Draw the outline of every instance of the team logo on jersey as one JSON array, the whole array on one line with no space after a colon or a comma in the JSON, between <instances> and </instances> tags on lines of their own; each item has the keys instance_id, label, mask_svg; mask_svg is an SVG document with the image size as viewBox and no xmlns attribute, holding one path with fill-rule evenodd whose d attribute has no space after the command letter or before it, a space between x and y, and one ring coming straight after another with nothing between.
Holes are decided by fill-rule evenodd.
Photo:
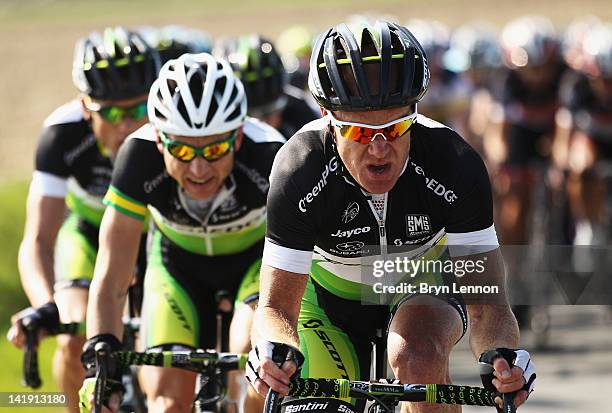
<instances>
[{"instance_id":1,"label":"team logo on jersey","mask_svg":"<svg viewBox=\"0 0 612 413\"><path fill-rule=\"evenodd\" d=\"M405 216L406 224L406 233L408 237L417 236L427 234L431 232L431 228L430 219L428 215L420 214L408 214Z\"/></svg>"},{"instance_id":2,"label":"team logo on jersey","mask_svg":"<svg viewBox=\"0 0 612 413\"><path fill-rule=\"evenodd\" d=\"M348 238L352 236L353 235L363 234L368 232L372 229L369 225L364 227L351 229L344 231L337 230L337 232L333 234L330 235L333 237L344 238Z\"/></svg>"},{"instance_id":3,"label":"team logo on jersey","mask_svg":"<svg viewBox=\"0 0 612 413\"><path fill-rule=\"evenodd\" d=\"M352 221L359 213L359 205L356 201L351 201L347 206L342 214L342 222L346 224Z\"/></svg>"},{"instance_id":4,"label":"team logo on jersey","mask_svg":"<svg viewBox=\"0 0 612 413\"><path fill-rule=\"evenodd\" d=\"M366 245L362 242L358 241L352 241L343 243L335 245L337 249L343 252L354 252L359 251Z\"/></svg>"},{"instance_id":5,"label":"team logo on jersey","mask_svg":"<svg viewBox=\"0 0 612 413\"><path fill-rule=\"evenodd\" d=\"M219 212L224 213L228 213L226 212L232 211L238 207L238 202L234 195L233 194L225 200L219 207Z\"/></svg>"}]
</instances>

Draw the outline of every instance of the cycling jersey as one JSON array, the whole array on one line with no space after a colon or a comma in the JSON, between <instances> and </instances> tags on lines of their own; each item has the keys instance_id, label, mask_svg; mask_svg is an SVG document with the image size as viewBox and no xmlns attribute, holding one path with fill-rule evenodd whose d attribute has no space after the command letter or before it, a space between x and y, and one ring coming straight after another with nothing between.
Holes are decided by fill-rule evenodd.
<instances>
[{"instance_id":1,"label":"cycling jersey","mask_svg":"<svg viewBox=\"0 0 612 413\"><path fill-rule=\"evenodd\" d=\"M131 217L142 220L149 210L153 226L150 258L145 278L143 317L144 342L147 348L177 344L195 348L208 348L215 345L216 333L214 296L217 292L226 291L239 302L248 302L258 297L259 269L266 223L266 198L269 187L269 175L275 154L284 142L284 138L272 127L248 117L243 127L244 137L240 149L235 152L234 167L218 194L211 199L202 201L193 200L184 192L176 181L167 174L163 157L157 146L157 130L149 124L136 131L122 146L117 157L111 185L105 199L106 204Z\"/></svg>"},{"instance_id":2,"label":"cycling jersey","mask_svg":"<svg viewBox=\"0 0 612 413\"><path fill-rule=\"evenodd\" d=\"M521 124L530 127L535 130L541 130L548 129L554 122L554 114L559 102L558 97L559 86L566 69L565 65L560 63L554 67L550 76L544 80L540 86L529 85L522 79L517 70L507 70L499 74L500 78L495 89L495 94L499 102L503 104L506 121L511 124Z\"/></svg>"},{"instance_id":3,"label":"cycling jersey","mask_svg":"<svg viewBox=\"0 0 612 413\"><path fill-rule=\"evenodd\" d=\"M332 138L323 119L310 122L282 148L275 161L271 176L271 186L268 202L268 227L263 263L284 270L311 275L318 283L343 298L358 299L362 281L360 277L360 256L383 252L390 246L419 245L419 255L440 252L434 247L446 244L459 244L497 246L497 240L493 226L491 192L487 172L480 157L460 136L450 129L419 114L417 122L411 133L410 155L404 170L393 189L383 196L383 218L379 219L375 213L371 195L364 193L346 171L335 150Z\"/></svg>"},{"instance_id":4,"label":"cycling jersey","mask_svg":"<svg viewBox=\"0 0 612 413\"><path fill-rule=\"evenodd\" d=\"M585 133L591 138L598 142L600 149L605 148L606 157L612 157L612 99L609 95L604 98L598 98L591 86L589 80L585 75L574 72L567 74L563 81L560 94L563 106L570 112L572 119L572 125L579 130Z\"/></svg>"},{"instance_id":5,"label":"cycling jersey","mask_svg":"<svg viewBox=\"0 0 612 413\"><path fill-rule=\"evenodd\" d=\"M109 186L112 172L111 160L103 154L89 124L83 117L82 102L75 100L62 106L52 113L45 121L36 152L35 170L30 188L45 196L66 198L66 202L71 211L90 224L98 227L104 211L102 199Z\"/></svg>"},{"instance_id":6,"label":"cycling jersey","mask_svg":"<svg viewBox=\"0 0 612 413\"><path fill-rule=\"evenodd\" d=\"M519 75L516 70L510 70L500 73L501 78L495 91L496 99L503 105L504 120L507 126L506 136L508 151L506 163L510 165L524 166L534 161L541 162L547 159L550 145L542 139L553 134L555 125L555 114L559 106L558 92L561 79L566 70L566 66L560 63L554 67L552 74L538 87L526 83Z\"/></svg>"}]
</instances>

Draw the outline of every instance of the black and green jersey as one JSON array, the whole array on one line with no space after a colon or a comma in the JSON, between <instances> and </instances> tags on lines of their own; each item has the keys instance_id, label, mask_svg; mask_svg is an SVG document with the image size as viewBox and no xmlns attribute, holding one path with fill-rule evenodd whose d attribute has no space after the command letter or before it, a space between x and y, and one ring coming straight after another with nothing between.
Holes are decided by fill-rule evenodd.
<instances>
[{"instance_id":1,"label":"black and green jersey","mask_svg":"<svg viewBox=\"0 0 612 413\"><path fill-rule=\"evenodd\" d=\"M268 177L275 154L284 142L284 138L274 129L254 119L248 119L244 126L244 138L241 148L236 152L234 169L226 180L222 189L214 198L204 214L200 213L175 180L167 174L163 158L156 145L157 131L149 124L136 132L127 140L119 151L110 189L105 199L105 203L134 218L143 219L149 210L153 221L162 234L175 245L188 252L207 256L228 255L244 251L263 239L266 225L265 214L266 197L269 187Z\"/></svg>"},{"instance_id":2,"label":"black and green jersey","mask_svg":"<svg viewBox=\"0 0 612 413\"><path fill-rule=\"evenodd\" d=\"M347 173L338 155L327 121L323 119L310 122L288 141L276 158L270 179L272 183L268 200L268 224L263 263L287 271L310 275L317 283L341 298L359 300L365 280L362 271L363 257L382 255L392 258L394 250L410 249L410 257L435 260L447 253L446 245L473 245L481 252L496 248L498 243L493 224L491 190L487 172L481 158L456 132L419 114L410 136L411 143L409 157L402 173L393 189L386 194L376 195L365 193ZM430 274L434 278L440 278L440 274ZM376 278L368 278L367 282L375 282Z\"/></svg>"},{"instance_id":3,"label":"black and green jersey","mask_svg":"<svg viewBox=\"0 0 612 413\"><path fill-rule=\"evenodd\" d=\"M103 198L109 187L111 179L113 166L111 160L105 153L94 135L89 122L84 119L82 106L80 100L74 100L56 109L45 121L36 152L35 169L30 188L31 192L44 196L65 199L70 212L57 236L54 261L56 289L78 286L82 287L87 286L92 278L98 247L99 228L105 208ZM139 255L138 267L140 275L145 271L144 242Z\"/></svg>"},{"instance_id":4,"label":"black and green jersey","mask_svg":"<svg viewBox=\"0 0 612 413\"><path fill-rule=\"evenodd\" d=\"M90 224L99 227L104 210L102 200L109 187L112 173L112 164L110 158L104 154L88 123L83 117L83 110L79 101L75 100L58 108L46 120L40 136L36 153L35 170L30 188L44 196L66 198L66 203L73 213Z\"/></svg>"},{"instance_id":5,"label":"black and green jersey","mask_svg":"<svg viewBox=\"0 0 612 413\"><path fill-rule=\"evenodd\" d=\"M238 303L249 303L258 298L259 272L266 222L266 198L269 187L269 176L273 160L284 139L276 130L257 120L248 118L243 127L244 137L241 147L235 154L234 168L218 194L210 200L198 201L189 198L174 179L167 174L163 158L156 144L157 132L150 124L138 130L123 144L116 159L111 186L105 198L106 204L133 218L143 219L148 213L154 226L151 236L151 247L145 281L142 321L144 344L148 349L179 345L191 348L210 348L216 344L215 295L223 290Z\"/></svg>"}]
</instances>

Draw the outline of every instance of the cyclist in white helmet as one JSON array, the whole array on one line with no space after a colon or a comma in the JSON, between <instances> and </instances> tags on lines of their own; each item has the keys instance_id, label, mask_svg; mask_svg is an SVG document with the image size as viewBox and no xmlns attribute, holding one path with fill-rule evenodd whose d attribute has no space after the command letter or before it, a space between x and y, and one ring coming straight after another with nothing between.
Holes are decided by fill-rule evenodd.
<instances>
[{"instance_id":1,"label":"cyclist in white helmet","mask_svg":"<svg viewBox=\"0 0 612 413\"><path fill-rule=\"evenodd\" d=\"M243 85L235 76L229 62L203 54L186 54L165 64L150 90L148 104L149 123L134 133L125 144L117 158L110 188L104 200L108 206L101 229L99 257L97 261L88 312L87 340L82 361L91 368L94 345L106 341L114 351L121 348L121 310L139 242L138 231L145 216L150 215L153 224L150 234L149 266L145 277L142 331L143 346L148 350L214 348L216 341L216 294L225 290L235 302L234 317L241 321L231 326L230 351L243 352L249 349L248 324L258 296L258 277L266 223L266 198L272 161L285 139L272 127L246 116L247 106ZM144 369L142 376L149 412L190 412L197 374L186 371L149 367ZM85 379L81 394L84 412L88 409L94 379Z\"/></svg>"}]
</instances>

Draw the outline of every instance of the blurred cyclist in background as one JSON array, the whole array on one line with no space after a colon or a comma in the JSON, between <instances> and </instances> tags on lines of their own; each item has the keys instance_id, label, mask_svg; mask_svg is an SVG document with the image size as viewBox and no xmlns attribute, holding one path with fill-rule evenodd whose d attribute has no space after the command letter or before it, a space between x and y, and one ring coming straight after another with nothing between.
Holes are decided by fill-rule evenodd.
<instances>
[{"instance_id":1,"label":"blurred cyclist in background","mask_svg":"<svg viewBox=\"0 0 612 413\"><path fill-rule=\"evenodd\" d=\"M412 31L423 47L427 56L431 77L430 87L427 94L420 103L419 109L421 113L453 128L459 128L461 115L466 112L469 104L468 85L455 73L446 67L444 59L446 53L449 49L450 29L441 22L430 20L412 19L407 22L405 26Z\"/></svg>"},{"instance_id":2,"label":"blurred cyclist in background","mask_svg":"<svg viewBox=\"0 0 612 413\"><path fill-rule=\"evenodd\" d=\"M555 162L562 168L568 171L567 191L571 214L575 225L573 241L574 245L605 245L607 236L602 225L606 217L610 217L610 211L605 211L606 187L602 174L602 166L609 168L612 160L612 23L600 24L585 27L582 32L567 33L576 36L573 43L570 38L566 43L575 47L566 47L566 58L574 70L565 77L561 90L562 107L557 114L557 135L555 149Z\"/></svg>"},{"instance_id":3,"label":"blurred cyclist in background","mask_svg":"<svg viewBox=\"0 0 612 413\"><path fill-rule=\"evenodd\" d=\"M319 111L307 104L307 96L304 90L293 87L287 87L287 74L280 57L271 41L254 34L222 41L216 49L216 54L228 60L232 66L237 77L241 79L244 86L248 102L248 115L260 119L278 130L288 139L305 124L319 117Z\"/></svg>"},{"instance_id":4,"label":"blurred cyclist in background","mask_svg":"<svg viewBox=\"0 0 612 413\"><path fill-rule=\"evenodd\" d=\"M169 25L161 28L149 27L141 28L139 31L148 43L157 49L161 60L162 65L169 60L176 59L185 53L209 53L212 49L212 37L206 32L193 28L177 25Z\"/></svg>"},{"instance_id":5,"label":"blurred cyclist in background","mask_svg":"<svg viewBox=\"0 0 612 413\"><path fill-rule=\"evenodd\" d=\"M532 241L534 223L532 219L536 189L544 187L549 192L553 185L545 179L550 163L550 156L555 127L555 114L559 106L558 93L560 81L566 69L560 53L560 46L554 26L547 18L536 16L524 16L508 23L500 34L503 59L506 69L497 80L494 93L496 104L491 122L483 142L492 177L494 192L496 220L501 242L507 245L526 245ZM526 287L526 279L520 282L520 277L524 272L522 266L529 264L529 259L508 260L509 273L516 276L509 280L516 297L522 297L523 302L515 302L513 310L521 327L530 325L536 334L535 339L538 346L545 346L547 338L548 321L547 310L530 311L524 300L532 289Z\"/></svg>"},{"instance_id":6,"label":"blurred cyclist in background","mask_svg":"<svg viewBox=\"0 0 612 413\"><path fill-rule=\"evenodd\" d=\"M313 32L305 26L292 26L281 33L278 38L276 44L289 78L289 84L300 89L307 90L308 86L307 84L308 78L309 64L314 38Z\"/></svg>"},{"instance_id":7,"label":"blurred cyclist in background","mask_svg":"<svg viewBox=\"0 0 612 413\"><path fill-rule=\"evenodd\" d=\"M45 333L55 334L60 322L81 322L85 320L88 292L98 248L98 232L104 210L102 199L109 186L113 167L113 160L126 137L147 122L147 93L159 70L159 60L157 52L146 44L142 37L121 27L105 29L103 33L95 32L77 42L73 62L73 81L81 93L80 97L58 108L45 120L36 151L35 169L28 194L26 225L19 253L19 268L23 287L32 307L13 316L9 337L14 344L20 347L24 345L25 338L21 321L28 314ZM68 395L69 412L78 412L77 393L85 373L80 362L80 353L85 340L84 336L58 335L56 352L53 361L53 371L60 390Z\"/></svg>"},{"instance_id":8,"label":"blurred cyclist in background","mask_svg":"<svg viewBox=\"0 0 612 413\"><path fill-rule=\"evenodd\" d=\"M488 132L484 143L490 165L495 166L494 185L497 197L498 228L503 244L527 244L529 240L528 219L532 206L532 194L535 182L536 165L542 166L548 163L554 127L555 113L559 106L558 95L559 84L566 67L561 58L559 43L552 23L544 17L528 16L513 20L505 26L501 37L503 57L507 69L496 85L495 98L500 107L502 115Z\"/></svg>"},{"instance_id":9,"label":"blurred cyclist in background","mask_svg":"<svg viewBox=\"0 0 612 413\"><path fill-rule=\"evenodd\" d=\"M454 30L451 36L449 49L444 54L442 60L445 68L459 75L465 87L465 92L468 102L466 110L461 112L455 121L455 126L467 141L484 156L482 140L491 120L495 116L492 92L493 82L501 67L501 53L495 28L485 22L477 21L463 25Z\"/></svg>"}]
</instances>

